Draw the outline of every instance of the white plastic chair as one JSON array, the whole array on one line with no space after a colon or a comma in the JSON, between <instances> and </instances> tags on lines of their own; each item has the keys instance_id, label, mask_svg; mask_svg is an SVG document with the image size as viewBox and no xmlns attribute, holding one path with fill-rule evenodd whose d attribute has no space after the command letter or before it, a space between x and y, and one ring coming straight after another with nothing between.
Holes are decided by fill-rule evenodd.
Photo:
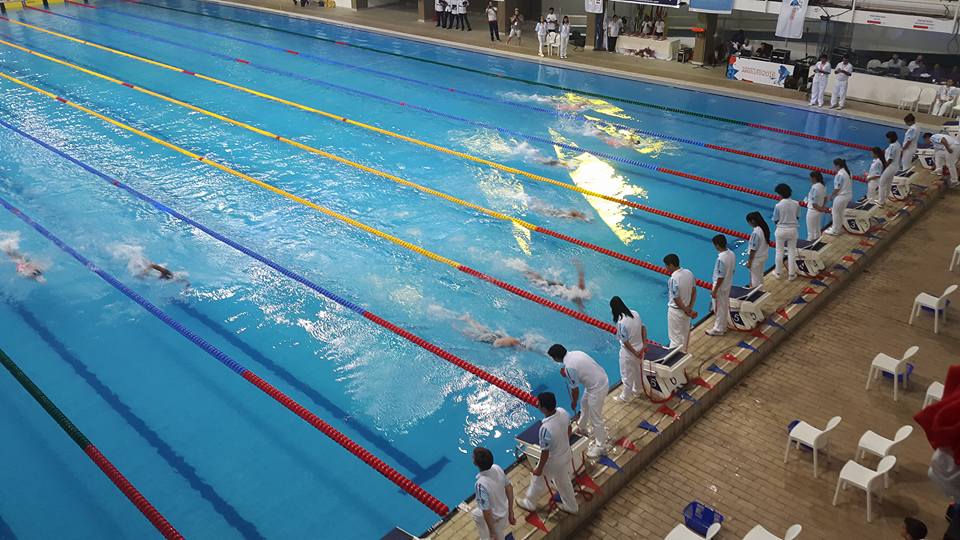
<instances>
[{"instance_id":1,"label":"white plastic chair","mask_svg":"<svg viewBox=\"0 0 960 540\"><path fill-rule=\"evenodd\" d=\"M926 408L929 405L942 400L944 389L943 383L935 381L928 386L922 408Z\"/></svg>"},{"instance_id":2,"label":"white plastic chair","mask_svg":"<svg viewBox=\"0 0 960 540\"><path fill-rule=\"evenodd\" d=\"M706 536L704 537L687 528L684 524L677 524L672 531L666 536L664 540L710 540L715 537L721 528L721 523L714 523L708 528Z\"/></svg>"},{"instance_id":3,"label":"white plastic chair","mask_svg":"<svg viewBox=\"0 0 960 540\"><path fill-rule=\"evenodd\" d=\"M933 114L933 107L936 95L936 88L931 86L924 86L921 90L918 100L917 108L918 112L920 108L925 108L928 113Z\"/></svg>"},{"instance_id":4,"label":"white plastic chair","mask_svg":"<svg viewBox=\"0 0 960 540\"><path fill-rule=\"evenodd\" d=\"M779 537L771 533L761 525L758 524L743 537L743 540L794 540L800 533L803 527L799 524L794 524L788 529L782 539Z\"/></svg>"},{"instance_id":5,"label":"white plastic chair","mask_svg":"<svg viewBox=\"0 0 960 540\"><path fill-rule=\"evenodd\" d=\"M948 271L953 271L956 266L960 265L960 244L955 249L953 253Z\"/></svg>"},{"instance_id":6,"label":"white plastic chair","mask_svg":"<svg viewBox=\"0 0 960 540\"><path fill-rule=\"evenodd\" d=\"M918 104L920 98L921 90L920 86L908 86L905 90L898 102L898 109L915 110Z\"/></svg>"},{"instance_id":7,"label":"white plastic chair","mask_svg":"<svg viewBox=\"0 0 960 540\"><path fill-rule=\"evenodd\" d=\"M901 359L897 359L882 353L877 354L872 362L868 375L865 389L869 391L871 382L879 378L881 372L890 373L893 378L894 401L898 401L899 378L903 376L903 386L905 390L908 386L907 369L908 360L914 356L919 350L919 346L912 346L905 351Z\"/></svg>"},{"instance_id":8,"label":"white plastic chair","mask_svg":"<svg viewBox=\"0 0 960 540\"><path fill-rule=\"evenodd\" d=\"M548 56L552 56L554 53L559 54L560 37L558 32L550 32L547 34L547 38L546 42L548 50Z\"/></svg>"},{"instance_id":9,"label":"white plastic chair","mask_svg":"<svg viewBox=\"0 0 960 540\"><path fill-rule=\"evenodd\" d=\"M893 450L912 433L913 427L909 425L904 425L897 431L893 440L888 439L869 430L863 434L858 443L858 449L854 461L860 461L867 453L872 454L882 458L893 454ZM885 474L885 486L888 486L888 478Z\"/></svg>"},{"instance_id":10,"label":"white plastic chair","mask_svg":"<svg viewBox=\"0 0 960 540\"><path fill-rule=\"evenodd\" d=\"M934 330L935 334L939 333L939 325L940 313L942 310L943 316L944 323L947 319L946 312L947 302L950 295L957 290L958 286L954 284L947 287L940 297L935 297L922 291L915 299L910 318L908 323L912 325L915 318L920 312L921 308L927 308L933 310L935 319Z\"/></svg>"},{"instance_id":11,"label":"white plastic chair","mask_svg":"<svg viewBox=\"0 0 960 540\"><path fill-rule=\"evenodd\" d=\"M896 456L885 456L880 462L876 471L863 466L851 460L846 463L840 473L832 505L836 506L841 488L846 489L847 485L851 484L865 491L867 500L866 506L867 518L868 523L872 521L872 505L871 501L873 491L879 487L880 480L893 468L897 460ZM882 495L877 492L878 501L882 503Z\"/></svg>"},{"instance_id":12,"label":"white plastic chair","mask_svg":"<svg viewBox=\"0 0 960 540\"><path fill-rule=\"evenodd\" d=\"M829 463L829 434L841 421L841 416L835 416L829 420L826 426L823 430L818 429L803 421L799 421L789 432L784 459L785 464L789 456L791 443L796 443L798 449L801 443L813 449L813 457L814 477L818 478L818 455L819 451L823 450Z\"/></svg>"}]
</instances>

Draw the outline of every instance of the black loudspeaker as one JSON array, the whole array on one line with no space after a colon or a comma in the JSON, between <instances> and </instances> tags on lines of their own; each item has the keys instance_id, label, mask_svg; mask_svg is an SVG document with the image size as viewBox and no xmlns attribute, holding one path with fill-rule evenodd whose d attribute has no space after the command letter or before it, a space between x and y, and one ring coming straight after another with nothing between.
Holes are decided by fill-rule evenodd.
<instances>
[{"instance_id":1,"label":"black loudspeaker","mask_svg":"<svg viewBox=\"0 0 960 540\"><path fill-rule=\"evenodd\" d=\"M790 59L790 51L785 49L774 49L771 54L770 59L771 61L781 63L789 63Z\"/></svg>"}]
</instances>

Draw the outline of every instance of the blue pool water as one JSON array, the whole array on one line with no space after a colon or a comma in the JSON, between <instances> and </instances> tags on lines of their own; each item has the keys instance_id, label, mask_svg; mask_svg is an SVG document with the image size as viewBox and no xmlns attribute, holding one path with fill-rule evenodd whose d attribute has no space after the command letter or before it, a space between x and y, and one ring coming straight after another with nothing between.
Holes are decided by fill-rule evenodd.
<instances>
[{"instance_id":1,"label":"blue pool water","mask_svg":"<svg viewBox=\"0 0 960 540\"><path fill-rule=\"evenodd\" d=\"M182 533L203 538L379 537L395 525L421 532L438 519L430 511L142 310L7 212L0 215L1 236L48 267L45 286L18 278L8 260L0 264L0 345ZM887 127L808 111L540 65L223 6L186 1L162 4L197 14L119 2L97 2L98 10L56 5L54 15L28 10L10 18L199 72L471 154L745 232L744 214L755 209L770 214L772 201L534 142L515 152L521 138L466 124L467 119L766 191L785 181L805 195L807 171L687 145L646 139L636 146L616 145L578 119L511 106L510 101L546 107L583 105L582 96L223 20L247 21L405 55L872 145L880 143ZM0 129L0 194L108 271L452 507L470 493L474 471L467 452L475 445L488 445L503 465L511 461L512 434L534 420L534 411L517 400L128 195L8 129ZM1 79L0 118L527 391L564 390L555 365L539 352L495 349L466 337L462 314L544 348L557 340L595 356L617 380L617 345L612 335L353 228ZM464 264L572 307L526 280L524 267L569 284L576 283L575 260L583 263L591 296L586 313L608 321L607 300L617 294L642 314L653 339L666 341L664 276L511 225L0 44L0 70ZM656 263L674 251L697 276L709 280L714 258L710 231L590 200L572 191L516 176L0 20L0 38L96 70L613 250ZM151 527L8 375L0 376L0 460L0 533L22 538L138 538L153 535ZM861 151L689 116L603 100L586 103L583 115L821 166L842 155L859 175L870 161ZM130 262L141 255L185 274L191 287L140 279ZM377 75L371 69L487 95L493 99L471 98ZM547 207L586 212L587 223L548 216ZM441 111L447 118L389 103L370 94ZM537 157L568 159L576 171L540 164ZM311 52L317 59L281 53L275 47ZM700 313L709 308L701 290Z\"/></svg>"}]
</instances>

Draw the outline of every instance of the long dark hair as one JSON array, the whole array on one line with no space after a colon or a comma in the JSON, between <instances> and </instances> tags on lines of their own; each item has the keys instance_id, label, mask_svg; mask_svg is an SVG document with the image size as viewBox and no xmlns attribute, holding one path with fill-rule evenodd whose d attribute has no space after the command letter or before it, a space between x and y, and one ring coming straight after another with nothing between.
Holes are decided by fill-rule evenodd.
<instances>
[{"instance_id":1,"label":"long dark hair","mask_svg":"<svg viewBox=\"0 0 960 540\"><path fill-rule=\"evenodd\" d=\"M824 184L824 180L823 175L820 171L812 171L809 176L814 181L821 184Z\"/></svg>"},{"instance_id":2,"label":"long dark hair","mask_svg":"<svg viewBox=\"0 0 960 540\"><path fill-rule=\"evenodd\" d=\"M768 225L762 215L758 212L754 211L747 214L746 216L746 220L751 226L760 227L764 234L765 241L769 244L770 238L770 230Z\"/></svg>"},{"instance_id":3,"label":"long dark hair","mask_svg":"<svg viewBox=\"0 0 960 540\"><path fill-rule=\"evenodd\" d=\"M888 163L886 160L884 150L878 147L872 147L871 151L875 158L879 159L883 165L883 169L887 169Z\"/></svg>"},{"instance_id":4,"label":"long dark hair","mask_svg":"<svg viewBox=\"0 0 960 540\"><path fill-rule=\"evenodd\" d=\"M848 175L852 176L852 174L849 169L845 160L841 158L836 158L833 162L834 165L846 171Z\"/></svg>"},{"instance_id":5,"label":"long dark hair","mask_svg":"<svg viewBox=\"0 0 960 540\"><path fill-rule=\"evenodd\" d=\"M633 319L633 315L630 310L619 296L613 296L610 301L610 305L612 313L613 321L617 322L625 316Z\"/></svg>"}]
</instances>

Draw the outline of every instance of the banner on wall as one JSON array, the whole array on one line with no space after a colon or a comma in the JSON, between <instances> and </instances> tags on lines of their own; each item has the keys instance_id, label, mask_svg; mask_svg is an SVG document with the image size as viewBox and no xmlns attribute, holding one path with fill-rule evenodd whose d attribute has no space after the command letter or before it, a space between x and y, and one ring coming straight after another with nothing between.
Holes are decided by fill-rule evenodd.
<instances>
[{"instance_id":1,"label":"banner on wall","mask_svg":"<svg viewBox=\"0 0 960 540\"><path fill-rule=\"evenodd\" d=\"M790 39L797 39L802 38L808 5L808 0L782 0L775 36Z\"/></svg>"},{"instance_id":2,"label":"banner on wall","mask_svg":"<svg viewBox=\"0 0 960 540\"><path fill-rule=\"evenodd\" d=\"M680 4L680 0L615 0L613 1L637 4L651 5L663 7L679 8Z\"/></svg>"},{"instance_id":3,"label":"banner on wall","mask_svg":"<svg viewBox=\"0 0 960 540\"><path fill-rule=\"evenodd\" d=\"M689 0L689 11L698 12L722 14L731 14L734 6L734 0Z\"/></svg>"},{"instance_id":4,"label":"banner on wall","mask_svg":"<svg viewBox=\"0 0 960 540\"><path fill-rule=\"evenodd\" d=\"M598 14L603 13L603 0L584 0L585 13L591 13Z\"/></svg>"},{"instance_id":5,"label":"banner on wall","mask_svg":"<svg viewBox=\"0 0 960 540\"><path fill-rule=\"evenodd\" d=\"M787 78L793 75L795 66L791 65L740 57L731 57L727 72L727 78L766 85L782 87Z\"/></svg>"}]
</instances>

